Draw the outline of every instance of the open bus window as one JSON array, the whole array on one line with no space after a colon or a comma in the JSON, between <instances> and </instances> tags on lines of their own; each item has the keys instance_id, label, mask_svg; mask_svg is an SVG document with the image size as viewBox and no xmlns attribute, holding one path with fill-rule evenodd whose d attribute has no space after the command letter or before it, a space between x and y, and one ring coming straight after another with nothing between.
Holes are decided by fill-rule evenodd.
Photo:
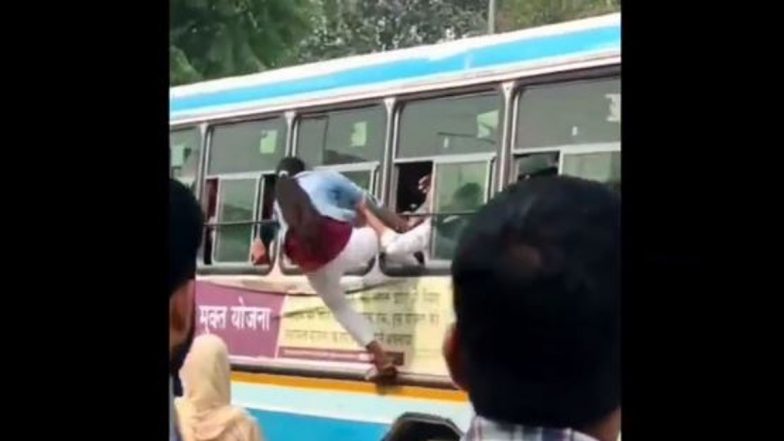
<instances>
[{"instance_id":1,"label":"open bus window","mask_svg":"<svg viewBox=\"0 0 784 441\"><path fill-rule=\"evenodd\" d=\"M404 219L410 227L423 224L420 228L425 228L428 236L427 243L430 243L429 237L432 232L431 222L429 222L432 209L428 195L432 186L433 161L399 163L395 170L396 182L393 206L398 215ZM384 266L391 269L398 269L411 266L418 267L425 263L425 259L430 253L429 247L417 251L409 255L398 256L394 255L384 255ZM384 220L383 213L378 213L379 217L389 225L393 222ZM416 216L419 212L423 216Z\"/></svg>"},{"instance_id":2,"label":"open bus window","mask_svg":"<svg viewBox=\"0 0 784 441\"><path fill-rule=\"evenodd\" d=\"M433 239L433 259L440 260L452 260L460 235L470 219L470 216L486 202L487 188L490 170L490 164L486 161L473 162L437 164L436 169L434 210L433 223L435 233Z\"/></svg>"},{"instance_id":3,"label":"open bus window","mask_svg":"<svg viewBox=\"0 0 784 441\"><path fill-rule=\"evenodd\" d=\"M198 169L201 146L201 138L199 129L195 127L190 128L174 130L170 132L169 146L170 156L170 171L171 177L176 179L192 188L195 182Z\"/></svg>"},{"instance_id":4,"label":"open bus window","mask_svg":"<svg viewBox=\"0 0 784 441\"><path fill-rule=\"evenodd\" d=\"M422 190L420 183L423 179L433 174L433 161L425 161L420 162L402 163L397 166L397 182L395 200L395 207L397 212L402 213L421 211L422 205L426 199L426 195ZM425 212L429 211L431 207L425 207Z\"/></svg>"}]
</instances>

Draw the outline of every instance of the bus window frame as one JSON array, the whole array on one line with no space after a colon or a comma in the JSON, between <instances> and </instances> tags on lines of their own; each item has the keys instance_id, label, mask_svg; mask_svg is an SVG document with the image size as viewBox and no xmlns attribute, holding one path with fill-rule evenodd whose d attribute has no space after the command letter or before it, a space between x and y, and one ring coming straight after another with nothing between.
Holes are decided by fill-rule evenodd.
<instances>
[{"instance_id":1,"label":"bus window frame","mask_svg":"<svg viewBox=\"0 0 784 441\"><path fill-rule=\"evenodd\" d=\"M292 147L291 154L301 158L298 145L300 125L303 119L318 118L322 117L329 118L330 114L335 113L357 111L379 107L384 113L385 117L383 131L383 147L381 150L381 159L351 163L347 163L323 165L318 166L311 164L312 168L321 167L337 167L349 165L375 163L383 163L385 156L387 145L387 134L389 127L389 110L385 104L384 99L374 99L369 101L367 100L342 102L325 106L320 106L308 109L302 108L298 109L294 123L291 128L292 134Z\"/></svg>"},{"instance_id":2,"label":"bus window frame","mask_svg":"<svg viewBox=\"0 0 784 441\"><path fill-rule=\"evenodd\" d=\"M398 173L398 165L415 162L433 162L432 191L437 191L436 176L438 164L479 162L483 160L487 161L488 170L485 184L484 205L492 198L496 192L495 185L499 168L497 162L506 148L505 124L511 101L505 95L502 82L491 82L453 89L435 90L413 94L396 96L393 105L393 120L390 150L388 167L390 168L388 181L384 186L387 190L383 200L387 201L388 208L399 214L397 205ZM495 94L499 103L499 118L498 137L495 150L481 152L437 155L409 156L403 157L399 156L402 123L401 118L407 104L414 102L454 97L470 97ZM385 275L395 277L408 277L430 275L446 275L450 273L451 260L429 258L434 249L435 237L435 227L432 227L425 264L416 266L387 265L386 259L379 259L379 269ZM427 213L431 218L439 213L433 212L434 197Z\"/></svg>"},{"instance_id":3,"label":"bus window frame","mask_svg":"<svg viewBox=\"0 0 784 441\"><path fill-rule=\"evenodd\" d=\"M216 239L212 245L210 265L205 264L202 257L198 270L199 274L208 275L216 274L237 275L249 274L258 275L266 275L272 272L276 264L277 257L280 253L278 245L278 238L277 231L267 251L270 262L262 265L255 265L251 262L250 251L264 221L261 217L262 211L260 201L264 190L264 176L277 174L274 169L267 169L242 172L220 173L209 173L209 161L211 157L214 138L213 134L216 127L237 124L282 119L285 125L284 157L289 155L292 126L286 112L278 112L268 113L267 112L235 118L216 120L204 125L205 136L204 141L205 146L200 165L201 176L199 180L200 183L215 179L219 183L216 198L216 223L205 225L205 230L210 233L214 231ZM218 237L217 230L221 224L218 218L221 200L220 191L221 181L234 179L256 179L253 211L252 228L252 233L249 245L249 253L247 262L222 262L214 259L217 251ZM274 214L270 221L276 221Z\"/></svg>"},{"instance_id":4,"label":"bus window frame","mask_svg":"<svg viewBox=\"0 0 784 441\"><path fill-rule=\"evenodd\" d=\"M249 172L238 173L208 176L207 179L216 179L218 183L216 198L216 218L214 223L209 223L210 228L210 232L215 232L215 238L212 245L211 256L211 261L213 266L231 267L240 268L248 266L253 266L250 262L250 252L255 236L255 230L256 214L259 209L259 205L260 187L263 186L263 173ZM253 215L251 221L231 222L223 222L221 219L222 205L223 200L222 195L222 186L225 181L254 181ZM232 262L222 261L217 259L217 254L220 240L219 227L229 225L251 225L251 230L248 247L248 262Z\"/></svg>"},{"instance_id":5,"label":"bus window frame","mask_svg":"<svg viewBox=\"0 0 784 441\"><path fill-rule=\"evenodd\" d=\"M332 112L344 112L372 107L380 105L386 113L384 132L385 136L381 160L341 164L320 165L306 164L313 170L332 170L340 172L368 171L371 175L369 193L375 197L379 197L378 193L381 182L381 173L387 148L387 134L389 130L389 110L385 105L385 98L378 99L374 98L369 100L346 101L325 105L298 108L292 111L289 127L289 133L287 149L287 156L295 156L301 158L298 151L299 133L299 125L303 118L311 118L326 115ZM296 265L288 264L281 242L276 233L276 263L280 273L286 276L300 276L306 274ZM366 267L360 271L349 271L344 275L353 276L364 276L374 269L376 258L375 256Z\"/></svg>"},{"instance_id":6,"label":"bus window frame","mask_svg":"<svg viewBox=\"0 0 784 441\"><path fill-rule=\"evenodd\" d=\"M583 82L614 80L621 81L620 64L591 69L565 72L518 80L514 88L511 103L511 119L512 127L509 140L510 158L506 167L509 171L505 184L510 185L517 181L517 175L511 172L519 157L526 154L556 152L558 153L558 176L562 175L565 155L622 152L621 141L611 142L600 142L581 144L557 145L521 148L517 147L517 141L520 134L518 123L518 118L521 101L526 90L531 87L566 85Z\"/></svg>"},{"instance_id":7,"label":"bus window frame","mask_svg":"<svg viewBox=\"0 0 784 441\"><path fill-rule=\"evenodd\" d=\"M169 141L168 154L171 155L171 137L173 133L195 130L198 134L198 149L199 147L196 169L194 173L193 181L187 184L189 187L195 184L194 191L198 198L201 186L200 183L200 178L202 175L202 167L205 155L206 143L206 134L204 128L204 124L187 124L183 125L169 125ZM185 184L185 182L173 176L173 170L170 162L168 167L169 173L169 177ZM171 161L171 156L169 156L169 161Z\"/></svg>"}]
</instances>

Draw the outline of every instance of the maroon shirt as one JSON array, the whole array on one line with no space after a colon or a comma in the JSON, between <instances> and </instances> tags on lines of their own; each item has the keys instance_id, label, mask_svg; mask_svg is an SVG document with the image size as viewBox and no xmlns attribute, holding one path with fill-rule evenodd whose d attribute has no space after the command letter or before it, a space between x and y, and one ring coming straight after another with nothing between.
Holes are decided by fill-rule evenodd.
<instances>
[{"instance_id":1,"label":"maroon shirt","mask_svg":"<svg viewBox=\"0 0 784 441\"><path fill-rule=\"evenodd\" d=\"M310 247L312 253L303 245L299 237L289 229L284 240L284 253L306 273L314 272L333 260L342 252L349 240L353 229L351 224L323 216L320 227L319 242Z\"/></svg>"}]
</instances>

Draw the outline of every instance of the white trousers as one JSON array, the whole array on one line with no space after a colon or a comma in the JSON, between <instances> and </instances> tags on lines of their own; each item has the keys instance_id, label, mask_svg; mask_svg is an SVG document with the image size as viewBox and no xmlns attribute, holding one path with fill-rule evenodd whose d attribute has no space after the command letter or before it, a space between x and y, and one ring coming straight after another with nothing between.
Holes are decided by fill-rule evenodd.
<instances>
[{"instance_id":1,"label":"white trousers","mask_svg":"<svg viewBox=\"0 0 784 441\"><path fill-rule=\"evenodd\" d=\"M345 292L340 283L341 278L346 271L365 265L372 258L378 253L378 239L373 229L366 227L353 229L350 239L343 250L337 257L315 272L306 275L312 287L321 297L325 303L329 307L336 319L360 346L365 347L374 340L374 331L369 321L362 315L353 309L346 298Z\"/></svg>"}]
</instances>

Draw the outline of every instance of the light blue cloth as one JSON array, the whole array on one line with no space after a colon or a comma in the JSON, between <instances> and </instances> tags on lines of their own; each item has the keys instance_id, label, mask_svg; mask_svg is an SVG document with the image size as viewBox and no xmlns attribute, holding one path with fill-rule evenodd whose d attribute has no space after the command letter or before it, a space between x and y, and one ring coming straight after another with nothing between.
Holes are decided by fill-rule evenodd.
<instances>
[{"instance_id":1,"label":"light blue cloth","mask_svg":"<svg viewBox=\"0 0 784 441\"><path fill-rule=\"evenodd\" d=\"M345 176L333 170L318 170L314 171L306 171L299 173L294 177L303 190L308 194L316 210L324 216L340 221L353 222L356 216L356 205L367 196L367 192ZM280 209L276 200L275 205L275 212L280 225L279 237L285 237L287 226L283 218L280 214Z\"/></svg>"}]
</instances>

